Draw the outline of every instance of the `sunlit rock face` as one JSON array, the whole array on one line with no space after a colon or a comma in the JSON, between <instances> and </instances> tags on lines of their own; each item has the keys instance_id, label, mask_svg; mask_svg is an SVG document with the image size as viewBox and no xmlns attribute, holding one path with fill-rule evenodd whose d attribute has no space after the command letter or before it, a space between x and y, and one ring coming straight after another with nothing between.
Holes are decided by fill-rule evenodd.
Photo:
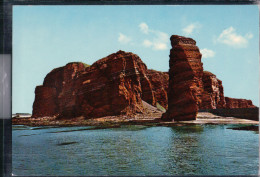
<instances>
[{"instance_id":1,"label":"sunlit rock face","mask_svg":"<svg viewBox=\"0 0 260 177\"><path fill-rule=\"evenodd\" d=\"M149 81L146 75L147 67L141 60L138 56L132 53L128 53L123 51L117 51L119 52L110 55L104 58L99 60L93 64L82 73L80 77L79 81L82 85L78 88L77 95L78 107L77 112L86 117L100 117L104 116L124 114L131 115L136 113L140 113L144 112L142 101L143 97L150 101L150 102L154 102L154 100L151 83ZM146 91L145 95L142 94L142 90Z\"/></svg>"},{"instance_id":2,"label":"sunlit rock face","mask_svg":"<svg viewBox=\"0 0 260 177\"><path fill-rule=\"evenodd\" d=\"M255 107L250 100L224 97L224 89L221 81L213 74L207 71L203 71L203 65L201 61L201 54L195 40L180 36L174 35L170 37L172 48L170 51L169 72L162 72L154 70L148 70L146 65L142 61L139 56L130 52L119 51L97 61L90 66L80 62L72 62L62 67L56 68L47 74L42 85L35 88L35 98L33 106L33 113L32 117L50 117L71 118L81 116L88 118L94 118L106 116L123 115L134 116L138 114L148 115L147 103L154 106L165 112L162 117L163 120L177 121L184 120L195 120L199 109L238 108L251 108Z\"/></svg>"},{"instance_id":3,"label":"sunlit rock face","mask_svg":"<svg viewBox=\"0 0 260 177\"><path fill-rule=\"evenodd\" d=\"M146 66L137 55L129 52L119 51L97 61L90 66L79 62L70 63L63 67L57 68L51 71L45 78L42 86L37 86L35 92L35 100L33 106L33 117L55 116L65 118L70 118L79 116L83 116L87 118L93 118L107 116L118 115L122 114L132 116L137 113L146 113L146 110L143 105L143 101L155 106L158 103L165 107L167 107L168 74L152 70L148 71Z\"/></svg>"},{"instance_id":4,"label":"sunlit rock face","mask_svg":"<svg viewBox=\"0 0 260 177\"><path fill-rule=\"evenodd\" d=\"M76 102L75 91L76 87L75 82L78 77L79 73L83 71L85 68L84 64L75 62L76 63L69 63L63 67L53 69L45 78L42 86L37 86L35 90L35 100L33 106L33 113L32 117L55 116L65 114L71 116L75 113L74 111L76 108Z\"/></svg>"},{"instance_id":5,"label":"sunlit rock face","mask_svg":"<svg viewBox=\"0 0 260 177\"><path fill-rule=\"evenodd\" d=\"M170 56L169 67L170 65L169 74L169 80L168 103L168 108L167 112L163 115L162 119L167 120L173 120L173 119L177 121L182 120L192 120L196 119L197 112L202 103L203 83L202 79L203 75L203 65L201 61L201 54L198 47L196 45L196 41L190 38L174 35L171 38L171 42L172 48L170 52Z\"/></svg>"},{"instance_id":6,"label":"sunlit rock face","mask_svg":"<svg viewBox=\"0 0 260 177\"><path fill-rule=\"evenodd\" d=\"M223 82L215 77L217 76L211 73L212 72L204 71L203 74L203 85L204 91L202 97L202 103L200 107L200 109L209 109L224 108L226 103L225 102L224 93L222 83Z\"/></svg>"}]
</instances>

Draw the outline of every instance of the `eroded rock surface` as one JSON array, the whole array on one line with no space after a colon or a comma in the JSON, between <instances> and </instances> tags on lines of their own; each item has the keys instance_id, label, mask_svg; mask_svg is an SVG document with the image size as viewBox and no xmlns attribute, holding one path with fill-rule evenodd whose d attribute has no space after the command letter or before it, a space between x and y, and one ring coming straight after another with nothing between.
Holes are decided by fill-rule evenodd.
<instances>
[{"instance_id":1,"label":"eroded rock surface","mask_svg":"<svg viewBox=\"0 0 260 177\"><path fill-rule=\"evenodd\" d=\"M168 109L168 95L167 97L168 90L169 76L168 72L162 72L154 70L147 70L147 75L152 85L152 90L153 90L156 103L159 103L163 108ZM155 106L157 105L152 104ZM144 91L143 92L144 94Z\"/></svg>"},{"instance_id":2,"label":"eroded rock surface","mask_svg":"<svg viewBox=\"0 0 260 177\"><path fill-rule=\"evenodd\" d=\"M43 86L37 86L35 92L36 95L33 107L33 117L56 116L64 118L65 117L71 118L72 117L83 116L87 118L94 118L106 116L120 115L122 114L132 116L137 113L141 113L145 114L147 109L144 108L143 104L143 100L150 104L155 106L157 102L166 107L167 105L167 74L155 71L147 71L147 67L137 55L123 51L119 51L97 61L88 67L82 63L70 63L63 67L57 68L53 70L45 77ZM148 77L147 72L154 76L154 78Z\"/></svg>"},{"instance_id":3,"label":"eroded rock surface","mask_svg":"<svg viewBox=\"0 0 260 177\"><path fill-rule=\"evenodd\" d=\"M251 100L243 99L239 99L227 97L225 97L226 104L226 108L254 108L257 106L254 106Z\"/></svg>"},{"instance_id":4,"label":"eroded rock surface","mask_svg":"<svg viewBox=\"0 0 260 177\"><path fill-rule=\"evenodd\" d=\"M202 102L203 84L202 80L203 72L203 65L201 61L201 54L198 47L196 45L196 41L190 38L186 38L181 36L173 35L171 38L171 42L172 48L170 52L169 86L168 99L168 108L167 112L163 115L162 119L167 120L192 120L196 119L197 113Z\"/></svg>"},{"instance_id":5,"label":"eroded rock surface","mask_svg":"<svg viewBox=\"0 0 260 177\"><path fill-rule=\"evenodd\" d=\"M35 90L35 100L33 106L33 113L32 117L56 116L59 115L74 116L76 107L75 86L75 82L78 77L79 73L83 71L85 67L83 63L68 63L66 66L54 69L45 77L44 81L42 86L37 86Z\"/></svg>"},{"instance_id":6,"label":"eroded rock surface","mask_svg":"<svg viewBox=\"0 0 260 177\"><path fill-rule=\"evenodd\" d=\"M131 117L142 114L152 116L155 111L157 116L162 113L147 108L148 104L158 108L167 110L161 119L168 120L195 120L199 109L240 108L255 108L251 100L224 97L224 89L221 81L213 74L207 71L203 71L203 65L201 61L201 54L195 40L181 36L173 35L171 39L172 48L170 52L169 72L161 72L153 70L148 70L147 67L137 55L129 52L119 51L97 61L90 66L83 63L77 62L69 63L63 67L57 68L48 73L44 80L43 85L35 87L35 100L33 106L33 113L32 117L51 117L70 118L82 116L86 118L95 118L107 116L125 115Z\"/></svg>"},{"instance_id":7,"label":"eroded rock surface","mask_svg":"<svg viewBox=\"0 0 260 177\"><path fill-rule=\"evenodd\" d=\"M99 60L93 64L82 73L79 80L82 84L78 89L78 107L77 112L86 117L98 117L123 114L131 115L137 112L140 113L144 111L142 103L142 97L149 95L150 101L153 102L153 94L151 91L146 95L142 95L142 87L141 82L146 84L146 90L152 90L151 85L145 73L147 69L146 65L144 64L138 56L132 53L128 53L120 51L104 58Z\"/></svg>"},{"instance_id":8,"label":"eroded rock surface","mask_svg":"<svg viewBox=\"0 0 260 177\"><path fill-rule=\"evenodd\" d=\"M217 76L211 73L212 72L204 71L203 74L203 83L204 91L202 97L202 103L200 107L200 109L209 109L224 108L226 103L225 104L224 93L222 83L223 82L215 77Z\"/></svg>"},{"instance_id":9,"label":"eroded rock surface","mask_svg":"<svg viewBox=\"0 0 260 177\"><path fill-rule=\"evenodd\" d=\"M232 98L228 97L224 97L224 89L222 83L223 82L215 77L217 76L211 73L212 72L204 71L203 74L203 80L204 90L202 98L202 104L200 108L201 109L220 109L224 108L228 109L235 108L252 108L256 107L253 104L251 100L241 99Z\"/></svg>"}]
</instances>

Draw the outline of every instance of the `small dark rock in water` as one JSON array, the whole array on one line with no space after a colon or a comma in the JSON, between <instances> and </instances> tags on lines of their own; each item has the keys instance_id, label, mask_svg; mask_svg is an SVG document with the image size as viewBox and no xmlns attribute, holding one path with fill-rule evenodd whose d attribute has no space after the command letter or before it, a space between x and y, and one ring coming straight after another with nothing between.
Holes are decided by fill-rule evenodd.
<instances>
[{"instance_id":1,"label":"small dark rock in water","mask_svg":"<svg viewBox=\"0 0 260 177\"><path fill-rule=\"evenodd\" d=\"M259 127L254 125L249 125L251 126L236 127L231 127L226 129L239 130L244 130L255 131L259 132Z\"/></svg>"},{"instance_id":2,"label":"small dark rock in water","mask_svg":"<svg viewBox=\"0 0 260 177\"><path fill-rule=\"evenodd\" d=\"M57 144L59 146L68 145L78 143L76 142L66 142Z\"/></svg>"},{"instance_id":3,"label":"small dark rock in water","mask_svg":"<svg viewBox=\"0 0 260 177\"><path fill-rule=\"evenodd\" d=\"M37 135L35 134L32 134L28 135L21 135L18 137L26 136Z\"/></svg>"}]
</instances>

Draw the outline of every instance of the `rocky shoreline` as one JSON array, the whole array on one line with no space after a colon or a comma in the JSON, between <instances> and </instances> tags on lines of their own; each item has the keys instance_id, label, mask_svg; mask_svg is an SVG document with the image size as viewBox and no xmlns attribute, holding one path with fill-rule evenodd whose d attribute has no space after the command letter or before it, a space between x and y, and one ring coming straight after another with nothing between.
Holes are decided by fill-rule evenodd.
<instances>
[{"instance_id":1,"label":"rocky shoreline","mask_svg":"<svg viewBox=\"0 0 260 177\"><path fill-rule=\"evenodd\" d=\"M232 117L224 117L220 116L207 112L199 112L196 120L190 121L163 121L159 115L156 117L150 117L140 114L130 118L126 116L108 116L99 118L91 119L85 119L83 116L69 119L62 119L53 117L33 118L12 118L12 124L15 125L39 126L96 126L100 128L111 128L118 127L122 125L136 125L159 126L180 126L184 125L205 124L235 124L254 125L258 125L259 123L258 121L243 119Z\"/></svg>"}]
</instances>

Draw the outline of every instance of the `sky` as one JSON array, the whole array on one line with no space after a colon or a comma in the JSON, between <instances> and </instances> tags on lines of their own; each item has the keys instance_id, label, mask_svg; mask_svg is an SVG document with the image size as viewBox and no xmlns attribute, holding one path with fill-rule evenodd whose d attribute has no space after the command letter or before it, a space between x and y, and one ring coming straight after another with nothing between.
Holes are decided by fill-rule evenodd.
<instances>
[{"instance_id":1,"label":"sky","mask_svg":"<svg viewBox=\"0 0 260 177\"><path fill-rule=\"evenodd\" d=\"M255 105L259 106L259 10L257 5L162 5L124 6L120 5L116 6L17 6L13 6L13 57L12 90L12 113L32 113L32 107L35 96L34 92L36 85L42 85L45 76L53 69L75 61L91 64L100 59L120 50L137 54L148 67L159 71L169 71L170 35L179 35L193 38L200 49L204 69L213 73L222 81L224 88L224 95L229 97L251 99Z\"/></svg>"}]
</instances>

